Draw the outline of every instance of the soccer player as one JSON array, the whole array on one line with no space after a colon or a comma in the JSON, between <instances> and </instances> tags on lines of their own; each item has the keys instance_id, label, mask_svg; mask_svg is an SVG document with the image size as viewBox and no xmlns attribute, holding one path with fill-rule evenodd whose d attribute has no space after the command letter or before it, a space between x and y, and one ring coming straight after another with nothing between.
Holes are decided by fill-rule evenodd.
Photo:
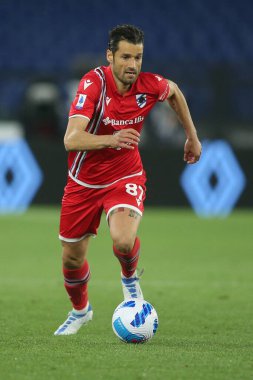
<instances>
[{"instance_id":1,"label":"soccer player","mask_svg":"<svg viewBox=\"0 0 253 380\"><path fill-rule=\"evenodd\" d=\"M63 248L63 266L64 284L73 307L66 321L56 330L55 335L66 335L75 334L80 327L92 319L93 311L89 302L87 286L90 276L90 271L87 256L89 238L96 235L100 222L101 214L105 210L113 244L113 251L121 266L121 282L123 289L124 298L143 298L138 275L136 271L140 250L140 239L136 236L144 208L146 178L138 148L141 132L145 118L156 103L167 100L176 113L185 130L186 138L184 149L184 160L190 164L197 162L201 154L201 146L184 96L176 84L156 74L141 72L144 42L144 33L138 28L131 25L119 25L110 32L107 53L108 66L98 67L84 75L80 82L76 96L71 106L68 125L64 139L65 148L69 153L68 159L69 175L62 202L59 237Z\"/></svg>"}]
</instances>

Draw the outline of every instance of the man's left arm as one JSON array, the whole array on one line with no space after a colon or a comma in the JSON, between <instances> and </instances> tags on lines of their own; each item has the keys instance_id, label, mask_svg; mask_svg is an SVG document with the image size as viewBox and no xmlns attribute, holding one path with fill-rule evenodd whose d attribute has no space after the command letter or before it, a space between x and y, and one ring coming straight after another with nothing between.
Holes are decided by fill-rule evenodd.
<instances>
[{"instance_id":1,"label":"man's left arm","mask_svg":"<svg viewBox=\"0 0 253 380\"><path fill-rule=\"evenodd\" d=\"M192 164L197 162L200 158L202 147L201 149L201 144L198 138L196 129L192 120L190 112L187 103L183 94L177 85L173 82L169 80L170 91L167 100L170 105L177 115L179 120L183 127L185 131L186 136L186 140L184 148L184 159L188 164Z\"/></svg>"}]
</instances>

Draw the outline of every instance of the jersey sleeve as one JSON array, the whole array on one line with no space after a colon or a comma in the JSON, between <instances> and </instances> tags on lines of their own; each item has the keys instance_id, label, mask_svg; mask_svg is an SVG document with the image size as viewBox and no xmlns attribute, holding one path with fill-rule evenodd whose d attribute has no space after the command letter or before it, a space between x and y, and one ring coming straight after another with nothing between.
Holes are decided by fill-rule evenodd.
<instances>
[{"instance_id":1,"label":"jersey sleeve","mask_svg":"<svg viewBox=\"0 0 253 380\"><path fill-rule=\"evenodd\" d=\"M159 102L163 102L168 97L170 90L169 81L160 75L156 75L156 73L154 76L157 82L158 92L158 100Z\"/></svg>"},{"instance_id":2,"label":"jersey sleeve","mask_svg":"<svg viewBox=\"0 0 253 380\"><path fill-rule=\"evenodd\" d=\"M101 83L99 79L94 71L90 71L90 72L84 75L79 84L76 95L71 105L69 113L69 117L80 116L87 117L85 118L91 119L95 108L99 98L101 87Z\"/></svg>"}]
</instances>

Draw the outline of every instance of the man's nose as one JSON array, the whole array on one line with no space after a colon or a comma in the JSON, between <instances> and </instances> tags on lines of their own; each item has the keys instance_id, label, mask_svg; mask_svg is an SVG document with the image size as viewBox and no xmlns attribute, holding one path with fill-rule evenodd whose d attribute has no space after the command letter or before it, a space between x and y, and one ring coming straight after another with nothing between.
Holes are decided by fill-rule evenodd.
<instances>
[{"instance_id":1,"label":"man's nose","mask_svg":"<svg viewBox=\"0 0 253 380\"><path fill-rule=\"evenodd\" d=\"M136 62L135 58L131 58L129 62L129 67L132 68L136 68Z\"/></svg>"}]
</instances>

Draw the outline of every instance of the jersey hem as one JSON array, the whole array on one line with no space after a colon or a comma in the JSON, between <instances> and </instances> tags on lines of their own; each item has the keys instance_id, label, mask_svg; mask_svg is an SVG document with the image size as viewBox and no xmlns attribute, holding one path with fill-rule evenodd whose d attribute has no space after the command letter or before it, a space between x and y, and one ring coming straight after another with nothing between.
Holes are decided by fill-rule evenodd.
<instances>
[{"instance_id":1,"label":"jersey hem","mask_svg":"<svg viewBox=\"0 0 253 380\"><path fill-rule=\"evenodd\" d=\"M141 176L143 173L143 171L127 176L120 178L108 184L99 185L95 185L89 184L79 180L73 176L71 172L69 170L69 173L68 173L71 179L80 185L86 187L90 188L99 189L106 188L122 180L130 178L137 176Z\"/></svg>"}]
</instances>

